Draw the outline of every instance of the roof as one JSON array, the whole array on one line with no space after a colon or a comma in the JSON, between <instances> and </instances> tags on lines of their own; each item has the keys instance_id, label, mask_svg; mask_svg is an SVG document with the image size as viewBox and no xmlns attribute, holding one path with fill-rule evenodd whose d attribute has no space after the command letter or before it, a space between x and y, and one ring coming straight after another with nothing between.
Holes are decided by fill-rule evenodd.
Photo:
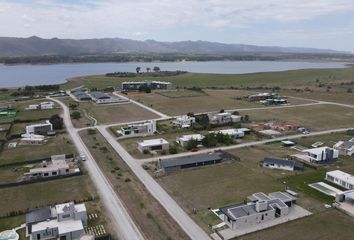
<instances>
[{"instance_id":1,"label":"roof","mask_svg":"<svg viewBox=\"0 0 354 240\"><path fill-rule=\"evenodd\" d=\"M51 209L50 207L46 207L44 208L34 209L29 211L26 215L26 222L27 224L32 223L43 221L44 221L51 218Z\"/></svg>"},{"instance_id":2,"label":"roof","mask_svg":"<svg viewBox=\"0 0 354 240\"><path fill-rule=\"evenodd\" d=\"M146 140L139 142L138 143L139 146L146 147L160 145L164 144L168 144L168 141L164 140L166 139L160 138L158 139L154 139Z\"/></svg>"},{"instance_id":3,"label":"roof","mask_svg":"<svg viewBox=\"0 0 354 240\"><path fill-rule=\"evenodd\" d=\"M204 139L204 136L200 134L192 134L188 135L184 135L178 138L178 140L185 141L196 140L200 141Z\"/></svg>"},{"instance_id":4,"label":"roof","mask_svg":"<svg viewBox=\"0 0 354 240\"><path fill-rule=\"evenodd\" d=\"M93 98L98 99L107 99L112 98L106 94L102 92L97 91L93 91L91 92L90 93L90 94Z\"/></svg>"},{"instance_id":5,"label":"roof","mask_svg":"<svg viewBox=\"0 0 354 240\"><path fill-rule=\"evenodd\" d=\"M273 198L279 199L283 202L285 203L288 202L296 200L297 198L285 192L272 192L274 193L270 193L269 196Z\"/></svg>"},{"instance_id":6,"label":"roof","mask_svg":"<svg viewBox=\"0 0 354 240\"><path fill-rule=\"evenodd\" d=\"M265 157L263 162L265 163L276 164L285 166L294 167L295 165L295 161L291 160L283 159L274 158L270 157Z\"/></svg>"},{"instance_id":7,"label":"roof","mask_svg":"<svg viewBox=\"0 0 354 240\"><path fill-rule=\"evenodd\" d=\"M333 150L333 149L326 146L325 147L321 147L309 149L302 151L305 152L318 155L319 154L321 154L328 149L329 150Z\"/></svg>"},{"instance_id":8,"label":"roof","mask_svg":"<svg viewBox=\"0 0 354 240\"><path fill-rule=\"evenodd\" d=\"M163 168L170 167L178 166L188 164L198 163L202 162L213 161L222 160L221 154L215 153L213 154L204 154L192 155L190 156L177 158L164 160L161 161L161 165Z\"/></svg>"},{"instance_id":9,"label":"roof","mask_svg":"<svg viewBox=\"0 0 354 240\"><path fill-rule=\"evenodd\" d=\"M341 141L337 143L334 147L335 147L343 149L348 150L354 147L354 141Z\"/></svg>"},{"instance_id":10,"label":"roof","mask_svg":"<svg viewBox=\"0 0 354 240\"><path fill-rule=\"evenodd\" d=\"M354 185L354 176L345 172L344 172L340 170L336 170L328 172L325 174L333 177L336 178L337 178L350 184Z\"/></svg>"},{"instance_id":11,"label":"roof","mask_svg":"<svg viewBox=\"0 0 354 240\"><path fill-rule=\"evenodd\" d=\"M84 230L84 228L81 220L68 220L64 221L58 222L58 232L60 235L62 234Z\"/></svg>"},{"instance_id":12,"label":"roof","mask_svg":"<svg viewBox=\"0 0 354 240\"><path fill-rule=\"evenodd\" d=\"M244 135L244 131L237 129L222 129L224 130L211 131L208 133L220 133L226 135Z\"/></svg>"}]
</instances>

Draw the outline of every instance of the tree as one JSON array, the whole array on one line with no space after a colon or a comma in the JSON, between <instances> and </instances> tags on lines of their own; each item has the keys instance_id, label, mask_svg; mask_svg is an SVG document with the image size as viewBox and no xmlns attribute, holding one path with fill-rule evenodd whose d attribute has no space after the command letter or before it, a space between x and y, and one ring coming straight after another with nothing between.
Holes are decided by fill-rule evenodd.
<instances>
[{"instance_id":1,"label":"tree","mask_svg":"<svg viewBox=\"0 0 354 240\"><path fill-rule=\"evenodd\" d=\"M170 146L169 151L170 154L177 154L178 153L178 149L177 146L173 145L174 146Z\"/></svg>"},{"instance_id":2,"label":"tree","mask_svg":"<svg viewBox=\"0 0 354 240\"><path fill-rule=\"evenodd\" d=\"M69 108L74 110L77 109L78 105L79 104L73 103L69 103Z\"/></svg>"},{"instance_id":3,"label":"tree","mask_svg":"<svg viewBox=\"0 0 354 240\"><path fill-rule=\"evenodd\" d=\"M211 133L212 134L208 134L204 136L206 137L202 140L202 144L206 147L214 147L216 146L218 142L215 134Z\"/></svg>"},{"instance_id":4,"label":"tree","mask_svg":"<svg viewBox=\"0 0 354 240\"><path fill-rule=\"evenodd\" d=\"M352 93L352 88L348 88L347 91L347 93Z\"/></svg>"},{"instance_id":5,"label":"tree","mask_svg":"<svg viewBox=\"0 0 354 240\"><path fill-rule=\"evenodd\" d=\"M150 72L151 68L149 67L147 67L146 70L148 73Z\"/></svg>"},{"instance_id":6,"label":"tree","mask_svg":"<svg viewBox=\"0 0 354 240\"><path fill-rule=\"evenodd\" d=\"M52 115L49 120L52 125L53 125L53 129L56 130L58 130L63 129L64 123L63 124L63 119L57 114L53 115Z\"/></svg>"},{"instance_id":7,"label":"tree","mask_svg":"<svg viewBox=\"0 0 354 240\"><path fill-rule=\"evenodd\" d=\"M233 115L237 115L238 117L239 113L238 111L235 111L231 114Z\"/></svg>"},{"instance_id":8,"label":"tree","mask_svg":"<svg viewBox=\"0 0 354 240\"><path fill-rule=\"evenodd\" d=\"M187 150L192 150L192 149L197 147L198 145L198 141L194 139L192 139L188 141L186 147Z\"/></svg>"},{"instance_id":9,"label":"tree","mask_svg":"<svg viewBox=\"0 0 354 240\"><path fill-rule=\"evenodd\" d=\"M148 87L145 89L145 93L151 93L151 89L152 88Z\"/></svg>"},{"instance_id":10,"label":"tree","mask_svg":"<svg viewBox=\"0 0 354 240\"><path fill-rule=\"evenodd\" d=\"M153 69L154 72L159 72L160 70L161 69L157 66L156 65Z\"/></svg>"},{"instance_id":11,"label":"tree","mask_svg":"<svg viewBox=\"0 0 354 240\"><path fill-rule=\"evenodd\" d=\"M250 119L249 115L245 115L244 118L244 122L249 122L250 120Z\"/></svg>"},{"instance_id":12,"label":"tree","mask_svg":"<svg viewBox=\"0 0 354 240\"><path fill-rule=\"evenodd\" d=\"M220 113L224 113L225 111L226 110L222 109L218 112Z\"/></svg>"},{"instance_id":13,"label":"tree","mask_svg":"<svg viewBox=\"0 0 354 240\"><path fill-rule=\"evenodd\" d=\"M71 113L71 117L76 120L80 118L81 118L81 113L79 111L75 111Z\"/></svg>"},{"instance_id":14,"label":"tree","mask_svg":"<svg viewBox=\"0 0 354 240\"><path fill-rule=\"evenodd\" d=\"M142 67L137 67L136 70L136 71L139 75L141 68Z\"/></svg>"}]
</instances>

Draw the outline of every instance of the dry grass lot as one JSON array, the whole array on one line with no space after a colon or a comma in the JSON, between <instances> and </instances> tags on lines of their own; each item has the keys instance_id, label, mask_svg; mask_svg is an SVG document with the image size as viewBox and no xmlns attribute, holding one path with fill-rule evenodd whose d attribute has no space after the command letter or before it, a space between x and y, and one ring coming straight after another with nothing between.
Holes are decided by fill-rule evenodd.
<instances>
[{"instance_id":1,"label":"dry grass lot","mask_svg":"<svg viewBox=\"0 0 354 240\"><path fill-rule=\"evenodd\" d=\"M74 120L73 122L76 127L85 127L89 125L93 121L86 118L86 114L95 118L98 122L98 124L125 123L126 122L137 121L151 119L159 117L158 116L145 109L140 107L135 104L131 103L125 104L117 104L99 105L89 102L82 102L78 103L74 103L79 104L78 109L81 113L81 118L78 120ZM71 98L61 98L67 105L74 102Z\"/></svg>"},{"instance_id":2,"label":"dry grass lot","mask_svg":"<svg viewBox=\"0 0 354 240\"><path fill-rule=\"evenodd\" d=\"M164 113L172 115L178 115L185 114L189 112L199 113L203 112L214 111L218 111L222 109L238 109L243 108L264 107L259 103L255 102L251 102L244 100L238 100L237 98L253 94L253 92L244 90L203 90L207 95L203 96L187 97L181 97L177 98L164 96L156 92L151 93L153 94L148 94L133 96L132 98L144 104ZM290 104L299 104L308 103L312 101L305 101L301 100L291 99ZM174 91L168 91L172 93ZM177 94L172 94L173 96Z\"/></svg>"},{"instance_id":3,"label":"dry grass lot","mask_svg":"<svg viewBox=\"0 0 354 240\"><path fill-rule=\"evenodd\" d=\"M69 137L67 134L59 134L52 138L48 139L47 143L43 145L17 145L17 147L12 149L8 149L6 143L3 150L0 154L0 165L15 162L22 162L20 161L39 159L49 157L52 155L63 154L67 154L76 153L76 150ZM13 140L9 142L13 142L17 140Z\"/></svg>"},{"instance_id":4,"label":"dry grass lot","mask_svg":"<svg viewBox=\"0 0 354 240\"><path fill-rule=\"evenodd\" d=\"M248 114L251 120L261 121L268 120L282 120L287 121L291 123L297 123L314 131L342 128L350 127L354 127L354 109L332 105L313 105L315 106L298 107L292 108L274 109L258 110L242 111L242 114Z\"/></svg>"},{"instance_id":5,"label":"dry grass lot","mask_svg":"<svg viewBox=\"0 0 354 240\"><path fill-rule=\"evenodd\" d=\"M146 239L151 239L155 240L164 239L189 239L169 215L157 201L153 198L142 184L131 171L129 168L119 156L99 133L89 135L87 130L85 130L79 133L100 167L106 174L106 175L131 216L143 233Z\"/></svg>"},{"instance_id":6,"label":"dry grass lot","mask_svg":"<svg viewBox=\"0 0 354 240\"><path fill-rule=\"evenodd\" d=\"M60 203L74 200L79 201L86 200L97 195L93 187L92 183L87 175L81 176L63 179L44 182L21 186L17 187L0 189L0 207L0 216L4 216L12 211L25 211L30 208L45 206L56 203Z\"/></svg>"},{"instance_id":7,"label":"dry grass lot","mask_svg":"<svg viewBox=\"0 0 354 240\"><path fill-rule=\"evenodd\" d=\"M48 99L35 99L37 100L32 100L20 102L12 104L18 111L16 118L16 120L23 120L30 121L45 120L49 119L52 115L56 114L60 114L63 110L56 104L54 105L54 109L32 110L27 110L28 105L35 104L48 101Z\"/></svg>"}]
</instances>

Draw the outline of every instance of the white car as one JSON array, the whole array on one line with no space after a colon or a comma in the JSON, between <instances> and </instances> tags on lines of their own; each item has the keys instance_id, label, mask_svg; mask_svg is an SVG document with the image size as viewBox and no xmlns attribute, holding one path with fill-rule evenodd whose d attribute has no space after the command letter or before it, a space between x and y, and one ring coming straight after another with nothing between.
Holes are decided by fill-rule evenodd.
<instances>
[{"instance_id":1,"label":"white car","mask_svg":"<svg viewBox=\"0 0 354 240\"><path fill-rule=\"evenodd\" d=\"M82 161L86 161L86 156L82 153L81 152L80 157Z\"/></svg>"}]
</instances>

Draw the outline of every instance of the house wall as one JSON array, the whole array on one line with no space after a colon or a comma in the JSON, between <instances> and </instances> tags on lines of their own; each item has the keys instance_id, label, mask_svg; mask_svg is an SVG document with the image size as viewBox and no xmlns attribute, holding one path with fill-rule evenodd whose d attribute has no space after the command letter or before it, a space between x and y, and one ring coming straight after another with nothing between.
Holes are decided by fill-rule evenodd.
<instances>
[{"instance_id":1,"label":"house wall","mask_svg":"<svg viewBox=\"0 0 354 240\"><path fill-rule=\"evenodd\" d=\"M271 210L251 215L239 218L235 221L228 221L228 218L225 214L224 218L224 222L228 224L230 228L234 230L247 228L256 225L261 224L268 221L275 219L275 210Z\"/></svg>"},{"instance_id":2,"label":"house wall","mask_svg":"<svg viewBox=\"0 0 354 240\"><path fill-rule=\"evenodd\" d=\"M60 238L65 236L65 239L68 240L73 240L80 239L81 236L85 234L84 230L82 230L84 229L68 233L62 234L59 235L59 240Z\"/></svg>"},{"instance_id":3,"label":"house wall","mask_svg":"<svg viewBox=\"0 0 354 240\"><path fill-rule=\"evenodd\" d=\"M327 173L326 172L326 176L325 179L330 182L332 182L345 188L351 190L349 189L354 189L354 186L346 181L339 178L337 178Z\"/></svg>"},{"instance_id":4,"label":"house wall","mask_svg":"<svg viewBox=\"0 0 354 240\"><path fill-rule=\"evenodd\" d=\"M58 236L58 228L48 228L46 229L41 231L33 232L31 234L31 240L35 240L52 239Z\"/></svg>"}]
</instances>

